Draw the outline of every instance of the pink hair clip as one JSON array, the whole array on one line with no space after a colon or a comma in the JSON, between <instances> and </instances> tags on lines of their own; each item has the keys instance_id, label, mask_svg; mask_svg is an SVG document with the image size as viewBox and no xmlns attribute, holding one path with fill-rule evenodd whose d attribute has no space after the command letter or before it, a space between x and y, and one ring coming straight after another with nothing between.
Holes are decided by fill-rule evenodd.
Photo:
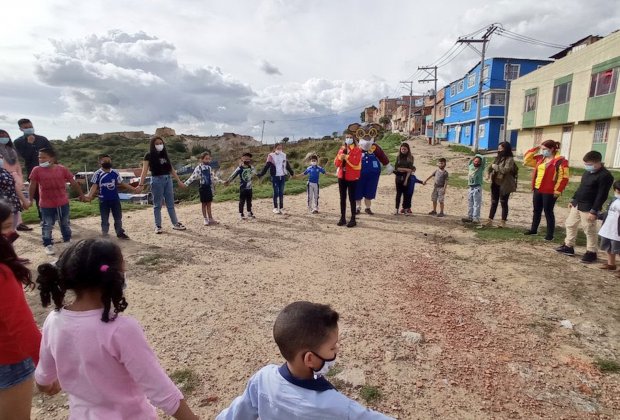
<instances>
[{"instance_id":1,"label":"pink hair clip","mask_svg":"<svg viewBox=\"0 0 620 420\"><path fill-rule=\"evenodd\" d=\"M100 270L102 272L107 272L109 268L109 266L104 264L105 265L101 265Z\"/></svg>"}]
</instances>

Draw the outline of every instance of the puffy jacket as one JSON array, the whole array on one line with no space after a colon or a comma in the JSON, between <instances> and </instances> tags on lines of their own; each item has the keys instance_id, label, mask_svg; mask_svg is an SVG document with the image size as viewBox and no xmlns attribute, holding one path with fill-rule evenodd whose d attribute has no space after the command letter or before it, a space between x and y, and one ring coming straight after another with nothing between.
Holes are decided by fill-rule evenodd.
<instances>
[{"instance_id":1,"label":"puffy jacket","mask_svg":"<svg viewBox=\"0 0 620 420\"><path fill-rule=\"evenodd\" d=\"M360 178L361 166L362 151L357 145L349 145L348 158L344 161L340 159L344 152L344 146L341 147L335 159L334 163L337 168L337 176L341 179L343 178L348 181L355 181ZM343 163L346 162L343 173Z\"/></svg>"},{"instance_id":2,"label":"puffy jacket","mask_svg":"<svg viewBox=\"0 0 620 420\"><path fill-rule=\"evenodd\" d=\"M545 194L554 194L558 195L562 193L566 187L569 181L569 172L568 161L557 153L552 160L546 164L545 172L541 184L538 189L539 192ZM535 189L538 169L539 165L544 164L544 157L538 153L539 148L535 147L525 152L523 165L534 168L532 176L532 189Z\"/></svg>"}]
</instances>

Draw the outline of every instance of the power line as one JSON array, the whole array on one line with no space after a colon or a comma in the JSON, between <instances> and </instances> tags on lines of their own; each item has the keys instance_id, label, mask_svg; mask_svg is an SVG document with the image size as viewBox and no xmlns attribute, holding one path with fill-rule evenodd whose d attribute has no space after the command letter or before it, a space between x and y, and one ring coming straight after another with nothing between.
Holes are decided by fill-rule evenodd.
<instances>
[{"instance_id":1,"label":"power line","mask_svg":"<svg viewBox=\"0 0 620 420\"><path fill-rule=\"evenodd\" d=\"M503 37L525 43L552 48L561 49L569 48L567 46L563 45L549 42L540 40L513 32L502 28L498 28L497 34Z\"/></svg>"}]
</instances>

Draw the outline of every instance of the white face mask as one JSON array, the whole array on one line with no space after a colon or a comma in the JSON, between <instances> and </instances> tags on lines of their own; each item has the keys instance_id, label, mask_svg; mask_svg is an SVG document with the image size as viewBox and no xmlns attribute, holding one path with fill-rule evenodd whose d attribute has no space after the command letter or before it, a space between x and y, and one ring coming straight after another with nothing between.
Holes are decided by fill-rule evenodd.
<instances>
[{"instance_id":1,"label":"white face mask","mask_svg":"<svg viewBox=\"0 0 620 420\"><path fill-rule=\"evenodd\" d=\"M39 165L41 167L46 168L50 166L50 162L48 161L46 162L40 162Z\"/></svg>"},{"instance_id":2,"label":"white face mask","mask_svg":"<svg viewBox=\"0 0 620 420\"><path fill-rule=\"evenodd\" d=\"M156 144L155 147L155 149L159 152L163 151L164 147L164 145L162 144Z\"/></svg>"},{"instance_id":3,"label":"white face mask","mask_svg":"<svg viewBox=\"0 0 620 420\"><path fill-rule=\"evenodd\" d=\"M365 151L368 151L374 142L371 140L361 140L359 143L361 149Z\"/></svg>"},{"instance_id":4,"label":"white face mask","mask_svg":"<svg viewBox=\"0 0 620 420\"><path fill-rule=\"evenodd\" d=\"M317 166L317 161L311 161L311 166Z\"/></svg>"},{"instance_id":5,"label":"white face mask","mask_svg":"<svg viewBox=\"0 0 620 420\"><path fill-rule=\"evenodd\" d=\"M345 140L345 144L348 145L354 144L353 143L353 139L351 138L346 138Z\"/></svg>"},{"instance_id":6,"label":"white face mask","mask_svg":"<svg viewBox=\"0 0 620 420\"><path fill-rule=\"evenodd\" d=\"M281 150L275 150L275 154L277 154L277 155L281 154Z\"/></svg>"},{"instance_id":7,"label":"white face mask","mask_svg":"<svg viewBox=\"0 0 620 420\"><path fill-rule=\"evenodd\" d=\"M620 193L616 193L614 194L617 199L620 199Z\"/></svg>"}]
</instances>

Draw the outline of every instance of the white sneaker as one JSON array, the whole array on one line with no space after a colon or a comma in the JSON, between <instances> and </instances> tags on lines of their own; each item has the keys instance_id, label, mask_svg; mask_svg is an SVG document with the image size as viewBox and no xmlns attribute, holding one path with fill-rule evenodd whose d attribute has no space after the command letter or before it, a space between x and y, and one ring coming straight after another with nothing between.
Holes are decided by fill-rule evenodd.
<instances>
[{"instance_id":1,"label":"white sneaker","mask_svg":"<svg viewBox=\"0 0 620 420\"><path fill-rule=\"evenodd\" d=\"M399 214L399 210L397 209L395 209L393 213L393 215L398 215Z\"/></svg>"},{"instance_id":2,"label":"white sneaker","mask_svg":"<svg viewBox=\"0 0 620 420\"><path fill-rule=\"evenodd\" d=\"M209 226L210 222L208 218L205 218L204 220L204 224L205 226Z\"/></svg>"},{"instance_id":3,"label":"white sneaker","mask_svg":"<svg viewBox=\"0 0 620 420\"><path fill-rule=\"evenodd\" d=\"M155 229L155 233L157 234L161 234L163 231L164 230L160 227L156 227Z\"/></svg>"},{"instance_id":4,"label":"white sneaker","mask_svg":"<svg viewBox=\"0 0 620 420\"><path fill-rule=\"evenodd\" d=\"M48 255L55 255L55 252L52 245L47 245L44 250L47 256Z\"/></svg>"},{"instance_id":5,"label":"white sneaker","mask_svg":"<svg viewBox=\"0 0 620 420\"><path fill-rule=\"evenodd\" d=\"M239 219L240 221L245 220L246 220L246 217L244 213L239 213Z\"/></svg>"},{"instance_id":6,"label":"white sneaker","mask_svg":"<svg viewBox=\"0 0 620 420\"><path fill-rule=\"evenodd\" d=\"M274 208L273 211L274 214L278 214L279 213L279 209L278 208Z\"/></svg>"},{"instance_id":7,"label":"white sneaker","mask_svg":"<svg viewBox=\"0 0 620 420\"><path fill-rule=\"evenodd\" d=\"M255 219L255 214L254 216L253 212L249 212L248 214L248 218Z\"/></svg>"},{"instance_id":8,"label":"white sneaker","mask_svg":"<svg viewBox=\"0 0 620 420\"><path fill-rule=\"evenodd\" d=\"M173 226L174 231L175 230L179 230L181 231L186 230L186 228L182 223L178 222L177 224Z\"/></svg>"}]
</instances>

